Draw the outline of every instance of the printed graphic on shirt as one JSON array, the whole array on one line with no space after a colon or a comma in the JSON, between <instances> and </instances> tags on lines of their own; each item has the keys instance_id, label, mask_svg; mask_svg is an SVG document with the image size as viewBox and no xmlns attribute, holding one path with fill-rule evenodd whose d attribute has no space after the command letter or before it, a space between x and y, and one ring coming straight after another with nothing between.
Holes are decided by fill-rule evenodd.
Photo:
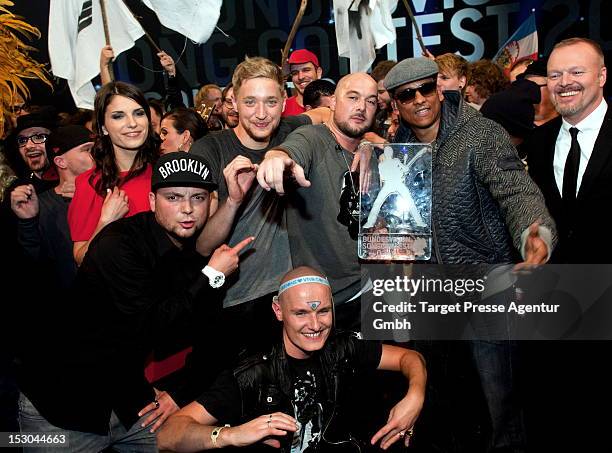
<instances>
[{"instance_id":1,"label":"printed graphic on shirt","mask_svg":"<svg viewBox=\"0 0 612 453\"><path fill-rule=\"evenodd\" d=\"M317 382L315 374L308 370L305 375L297 379L294 385L294 396L292 401L294 412L294 416L298 422L298 429L294 435L291 448L291 453L305 453L315 450L320 440L322 427L322 407L321 403L317 401Z\"/></svg>"}]
</instances>

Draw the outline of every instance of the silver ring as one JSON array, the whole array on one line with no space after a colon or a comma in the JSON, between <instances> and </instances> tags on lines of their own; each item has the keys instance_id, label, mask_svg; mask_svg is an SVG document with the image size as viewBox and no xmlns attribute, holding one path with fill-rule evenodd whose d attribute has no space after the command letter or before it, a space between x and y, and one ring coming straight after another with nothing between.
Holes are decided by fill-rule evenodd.
<instances>
[{"instance_id":1,"label":"silver ring","mask_svg":"<svg viewBox=\"0 0 612 453\"><path fill-rule=\"evenodd\" d=\"M271 422L272 418L272 414L269 414L269 419Z\"/></svg>"},{"instance_id":2,"label":"silver ring","mask_svg":"<svg viewBox=\"0 0 612 453\"><path fill-rule=\"evenodd\" d=\"M405 431L401 430L403 431L399 431L398 434L398 435L400 438L404 438L406 434Z\"/></svg>"},{"instance_id":3,"label":"silver ring","mask_svg":"<svg viewBox=\"0 0 612 453\"><path fill-rule=\"evenodd\" d=\"M271 420L268 420L267 423L268 428L272 427L271 426Z\"/></svg>"},{"instance_id":4,"label":"silver ring","mask_svg":"<svg viewBox=\"0 0 612 453\"><path fill-rule=\"evenodd\" d=\"M159 401L157 400L158 399L154 400L155 409L159 409L160 405Z\"/></svg>"}]
</instances>

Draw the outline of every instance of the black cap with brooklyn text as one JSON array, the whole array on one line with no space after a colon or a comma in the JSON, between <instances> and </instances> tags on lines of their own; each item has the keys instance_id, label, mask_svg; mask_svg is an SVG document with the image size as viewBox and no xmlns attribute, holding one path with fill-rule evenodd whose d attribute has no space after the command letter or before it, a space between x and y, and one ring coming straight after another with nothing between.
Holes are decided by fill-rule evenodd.
<instances>
[{"instance_id":1,"label":"black cap with brooklyn text","mask_svg":"<svg viewBox=\"0 0 612 453\"><path fill-rule=\"evenodd\" d=\"M151 189L153 192L160 188L167 187L199 187L207 189L211 191L217 189L217 183L213 181L209 165L203 158L197 155L185 152L173 152L162 155L154 166L151 182Z\"/></svg>"}]
</instances>

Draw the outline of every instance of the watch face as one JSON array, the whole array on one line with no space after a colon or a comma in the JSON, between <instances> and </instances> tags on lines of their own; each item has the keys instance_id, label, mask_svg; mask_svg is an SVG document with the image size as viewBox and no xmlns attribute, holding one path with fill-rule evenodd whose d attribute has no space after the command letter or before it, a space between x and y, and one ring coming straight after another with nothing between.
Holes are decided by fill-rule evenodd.
<instances>
[{"instance_id":1,"label":"watch face","mask_svg":"<svg viewBox=\"0 0 612 453\"><path fill-rule=\"evenodd\" d=\"M215 276L212 283L212 286L216 288L222 286L224 282L224 276L220 275L216 276Z\"/></svg>"}]
</instances>

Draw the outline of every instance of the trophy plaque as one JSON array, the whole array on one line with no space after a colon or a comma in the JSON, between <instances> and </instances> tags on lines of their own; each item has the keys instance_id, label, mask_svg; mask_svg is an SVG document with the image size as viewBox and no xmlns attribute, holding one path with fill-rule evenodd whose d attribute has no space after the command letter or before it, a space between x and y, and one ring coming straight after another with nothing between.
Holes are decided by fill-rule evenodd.
<instances>
[{"instance_id":1,"label":"trophy plaque","mask_svg":"<svg viewBox=\"0 0 612 453\"><path fill-rule=\"evenodd\" d=\"M431 145L417 143L403 143L385 144L364 142L360 146L360 216L358 240L358 256L364 260L382 260L415 261L429 260L431 255L432 157Z\"/></svg>"}]
</instances>

